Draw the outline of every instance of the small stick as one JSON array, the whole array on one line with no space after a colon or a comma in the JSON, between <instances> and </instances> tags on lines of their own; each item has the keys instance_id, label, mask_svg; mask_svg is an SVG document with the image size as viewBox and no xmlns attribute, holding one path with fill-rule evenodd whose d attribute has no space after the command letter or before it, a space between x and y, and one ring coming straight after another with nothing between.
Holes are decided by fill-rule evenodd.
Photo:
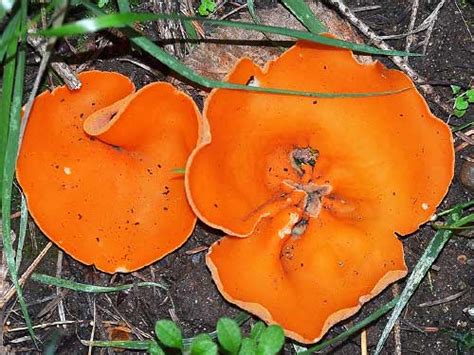
<instances>
[{"instance_id":1,"label":"small stick","mask_svg":"<svg viewBox=\"0 0 474 355\"><path fill-rule=\"evenodd\" d=\"M451 302L463 296L468 290L469 289L465 289L457 293L438 300L430 301L419 304L418 303L418 307L429 307L437 305L445 304L446 303Z\"/></svg>"},{"instance_id":2,"label":"small stick","mask_svg":"<svg viewBox=\"0 0 474 355\"><path fill-rule=\"evenodd\" d=\"M437 19L438 15L439 12L444 5L446 1L447 0L441 0L435 9L425 21L429 20L429 26L426 33L426 37L423 42L423 54L425 54L427 50L433 29Z\"/></svg>"},{"instance_id":3,"label":"small stick","mask_svg":"<svg viewBox=\"0 0 474 355\"><path fill-rule=\"evenodd\" d=\"M408 30L408 33L412 32L414 28L416 20L418 10L419 6L419 0L413 0L412 8ZM409 34L406 39L406 43L405 50L407 53L410 49L411 45L413 42L414 38L413 34ZM405 57L405 60L408 64L408 57Z\"/></svg>"},{"instance_id":4,"label":"small stick","mask_svg":"<svg viewBox=\"0 0 474 355\"><path fill-rule=\"evenodd\" d=\"M361 333L361 355L366 355L368 354L367 345L367 333L366 329L363 329Z\"/></svg>"},{"instance_id":5,"label":"small stick","mask_svg":"<svg viewBox=\"0 0 474 355\"><path fill-rule=\"evenodd\" d=\"M41 261L48 251L52 246L52 242L49 242L44 248L18 280L20 286L23 286L26 281L33 272L37 266ZM6 293L0 301L0 309L3 308L6 303L8 303L11 298L15 295L16 291L15 287L11 287Z\"/></svg>"},{"instance_id":6,"label":"small stick","mask_svg":"<svg viewBox=\"0 0 474 355\"><path fill-rule=\"evenodd\" d=\"M89 344L88 355L92 355L93 344L92 346L92 344L94 339L96 324L96 302L94 299L93 308L93 314L92 329L89 341Z\"/></svg>"},{"instance_id":7,"label":"small stick","mask_svg":"<svg viewBox=\"0 0 474 355\"><path fill-rule=\"evenodd\" d=\"M339 12L343 16L372 42L378 48L386 50L392 50L394 49L381 39L379 37L374 31L354 15L352 11L340 0L323 0L326 2L335 7ZM426 83L427 80L420 75L408 64L404 61L402 57L396 56L389 56L390 59L417 84ZM451 110L449 106L445 104L437 93L436 93L431 85L424 84L420 86L421 91L440 107L445 112L449 114Z\"/></svg>"},{"instance_id":8,"label":"small stick","mask_svg":"<svg viewBox=\"0 0 474 355\"><path fill-rule=\"evenodd\" d=\"M394 337L395 345L394 354L398 355L402 355L401 333L400 324L400 319L398 318L395 323L394 326ZM393 284L392 289L392 293L394 297L398 297L400 293L399 287L398 284Z\"/></svg>"},{"instance_id":9,"label":"small stick","mask_svg":"<svg viewBox=\"0 0 474 355\"><path fill-rule=\"evenodd\" d=\"M66 319L65 314L64 301L63 303L62 291L60 287L56 287L56 293L59 298L58 307L58 311L59 317L61 321L65 321ZM56 277L60 278L62 273L63 253L60 249L58 252L56 268Z\"/></svg>"},{"instance_id":10,"label":"small stick","mask_svg":"<svg viewBox=\"0 0 474 355\"><path fill-rule=\"evenodd\" d=\"M70 90L77 90L81 87L81 83L77 77L76 74L70 66L63 62L53 62L49 64L53 69L61 78ZM28 36L27 41L41 56L45 56L47 46L47 42L42 41L39 37L33 36Z\"/></svg>"}]
</instances>

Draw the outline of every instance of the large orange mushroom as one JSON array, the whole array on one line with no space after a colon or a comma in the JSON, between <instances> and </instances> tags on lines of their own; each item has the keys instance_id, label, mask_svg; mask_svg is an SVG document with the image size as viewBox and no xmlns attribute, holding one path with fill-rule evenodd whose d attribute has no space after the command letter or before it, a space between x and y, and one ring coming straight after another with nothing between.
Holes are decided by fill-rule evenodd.
<instances>
[{"instance_id":1,"label":"large orange mushroom","mask_svg":"<svg viewBox=\"0 0 474 355\"><path fill-rule=\"evenodd\" d=\"M350 316L388 285L407 274L402 244L395 236L412 233L431 216L446 193L453 175L454 157L451 134L447 125L433 115L409 78L399 71L387 69L380 63L364 65L357 62L350 51L302 42L298 43L262 70L248 59L241 59L228 77L229 82L315 92L340 93L359 93L411 89L392 95L358 98L312 98L216 89L210 94L205 104L202 139L188 161L186 180L187 194L194 211L205 222L230 234L214 244L206 259L217 286L226 299L270 322L282 325L287 335L303 343L317 342L333 324Z\"/></svg>"},{"instance_id":2,"label":"large orange mushroom","mask_svg":"<svg viewBox=\"0 0 474 355\"><path fill-rule=\"evenodd\" d=\"M81 90L71 91L63 87L41 94L35 101L26 130L17 165L17 178L27 198L29 210L41 230L64 251L85 264L93 264L100 270L111 273L132 271L154 262L182 245L192 232L196 218L186 200L183 176L174 172L174 168L184 166L191 151L197 143L200 120L200 115L192 99L167 83L153 83L136 92L129 79L117 73L93 71L80 74Z\"/></svg>"}]
</instances>

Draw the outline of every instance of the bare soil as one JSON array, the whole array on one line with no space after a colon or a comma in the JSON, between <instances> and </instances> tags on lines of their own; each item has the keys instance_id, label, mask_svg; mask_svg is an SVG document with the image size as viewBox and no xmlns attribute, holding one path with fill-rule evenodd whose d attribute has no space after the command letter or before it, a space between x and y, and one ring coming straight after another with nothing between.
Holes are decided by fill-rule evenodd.
<instances>
[{"instance_id":1,"label":"bare soil","mask_svg":"<svg viewBox=\"0 0 474 355\"><path fill-rule=\"evenodd\" d=\"M56 289L31 281L27 282L24 290L34 324L44 324L59 321L57 303L61 300L64 306L66 320L76 321L66 326L50 327L36 330L41 342L46 345L56 337L59 341L57 354L86 353L87 349L79 340L90 338L92 328L90 322L95 318L97 325L95 339L109 339L107 320L131 330L133 339L153 334L155 320L173 317L182 328L186 337L213 330L218 319L223 316L235 316L240 310L226 302L218 292L205 265L205 251L191 253L196 248L211 244L223 234L198 222L195 232L183 247L155 264L131 275L108 275L87 267L64 255L61 267L61 278L100 285L116 285L135 282L139 279L166 283L169 287L167 293L158 288L135 288L129 291L105 295L62 291L56 297ZM472 239L456 235L450 240L433 268L420 286L400 319L401 354L455 354L457 345L451 338L451 334L472 331L473 323L463 310L473 305L472 290L474 286L473 261L474 256ZM442 8L430 39L426 56L411 59L410 63L433 85L444 101L452 105L452 95L448 84L456 84L466 88L472 84L473 68L473 47L466 23L472 25L474 18L472 1L450 0ZM151 58L136 51L131 52L127 41L114 36L104 35L115 44L88 64L88 68L118 71L132 77L138 87L157 80L175 80L163 66ZM351 8L380 4L379 9L356 12L358 16L380 35L403 33L408 29L412 0L369 1L351 1L345 3ZM16 302L10 302L2 313L7 325L4 329L3 342L13 351L33 352L32 342L20 339L28 334L24 331L11 331L25 325ZM364 306L356 315L332 328L326 338L333 337L357 322L388 301L404 287L404 281L400 281ZM407 263L410 270L420 257L435 231L429 226L424 226L417 233L403 238ZM465 157L472 156L472 149L466 148L457 154L456 175L447 197L440 207L442 209L472 198L472 191L460 183L458 174ZM22 272L48 242L36 226L30 221ZM78 56L71 53L63 43L60 47L64 52L58 51L73 65L81 63L94 51L94 41L105 34L88 36L82 44L76 39L70 42L77 47L91 46L88 53ZM323 352L337 354L355 354L360 352L360 336L356 335L347 341ZM55 275L57 267L58 249L54 246L37 268L37 272ZM386 322L385 316L367 328L369 351L373 349ZM432 103L431 108L438 116L456 126L473 119L473 109L461 119L451 117ZM438 1L421 0L416 23L418 24L431 13ZM429 307L419 307L421 303L445 298L462 291L461 295L452 301ZM148 65L159 72L154 74L129 62L121 61L122 56ZM38 65L31 59L26 83L28 88L31 84ZM396 354L393 334L385 347L385 354ZM273 8L277 1L257 1L258 9ZM202 106L202 91L188 90ZM413 50L421 50L416 44L424 39L425 34L420 34L415 39ZM397 48L404 48L405 39L389 42ZM220 10L221 16L235 7L228 5ZM293 353L293 346L288 341L284 353ZM393 67L392 61L379 57L388 67ZM14 219L14 229L18 229L18 220ZM95 354L108 351L95 349ZM239 12L232 18L240 18Z\"/></svg>"}]
</instances>

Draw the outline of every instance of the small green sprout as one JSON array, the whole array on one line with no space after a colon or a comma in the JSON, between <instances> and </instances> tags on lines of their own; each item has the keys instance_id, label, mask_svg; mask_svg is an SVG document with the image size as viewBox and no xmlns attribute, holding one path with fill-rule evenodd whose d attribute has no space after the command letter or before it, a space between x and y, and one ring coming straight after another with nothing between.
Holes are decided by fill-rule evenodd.
<instances>
[{"instance_id":1,"label":"small green sprout","mask_svg":"<svg viewBox=\"0 0 474 355\"><path fill-rule=\"evenodd\" d=\"M155 331L158 342L153 342L147 349L150 354L161 354L166 353L166 349L174 349L185 354L198 355L214 355L221 353L233 355L257 354L266 354L271 355L279 353L284 344L285 338L283 330L280 326L274 325L266 327L263 322L257 322L252 328L249 337L244 337L238 324L235 320L224 317L218 320L216 332L217 334L217 344L209 334L200 334L193 338L189 346L184 347L184 341L180 330L174 322L167 320L161 320L156 323Z\"/></svg>"},{"instance_id":2,"label":"small green sprout","mask_svg":"<svg viewBox=\"0 0 474 355\"><path fill-rule=\"evenodd\" d=\"M217 6L216 2L213 0L201 0L201 1L200 5L198 9L198 13L202 16L208 16L216 10Z\"/></svg>"},{"instance_id":3,"label":"small green sprout","mask_svg":"<svg viewBox=\"0 0 474 355\"><path fill-rule=\"evenodd\" d=\"M455 97L454 100L453 112L455 116L459 118L463 117L469 108L469 104L474 103L474 88L469 89L464 92L461 92L461 87L456 85L451 85L452 92Z\"/></svg>"}]
</instances>

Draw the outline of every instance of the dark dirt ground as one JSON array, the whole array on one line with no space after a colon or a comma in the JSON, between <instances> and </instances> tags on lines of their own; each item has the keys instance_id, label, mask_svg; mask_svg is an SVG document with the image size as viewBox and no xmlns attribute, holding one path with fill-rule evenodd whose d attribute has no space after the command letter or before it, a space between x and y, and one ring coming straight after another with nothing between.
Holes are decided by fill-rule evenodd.
<instances>
[{"instance_id":1,"label":"dark dirt ground","mask_svg":"<svg viewBox=\"0 0 474 355\"><path fill-rule=\"evenodd\" d=\"M108 339L107 326L100 325L102 320L118 322L143 338L152 335L154 323L157 319L173 317L189 337L198 333L213 330L219 317L237 315L239 310L225 301L218 292L204 263L205 252L189 254L195 247L208 246L222 234L199 223L196 230L186 244L177 251L151 266L131 275L107 275L85 266L64 254L61 277L80 282L104 285L116 285L133 282L138 279L168 283L169 290L142 288L106 295L91 295L64 290L56 298L56 289L30 281L26 283L25 292L34 324L44 324L59 321L57 302L62 299L66 318L76 322L63 327L46 327L36 331L45 345L55 337L59 337L58 354L86 353L87 349L78 339L90 339L94 302L96 306L96 339ZM402 354L454 354L456 348L450 332L464 333L473 330L473 322L463 310L473 305L472 290L474 283L473 265L474 257L472 239L455 235L450 241L403 313L400 323ZM442 9L429 43L427 56L410 60L413 66L431 82L444 101L452 105L449 84L457 84L465 88L472 84L473 68L472 57L474 51L466 25L454 0L449 0ZM136 52L130 56L127 42L115 38L113 50L106 50L87 67L118 71L132 77L138 87L157 80L169 79L167 71L157 62ZM412 1L345 1L350 8L369 5L380 4L380 9L356 13L356 14L379 34L404 33L409 23ZM24 331L10 331L25 325L17 303L10 303L2 311L6 326L3 333L3 342L13 351L33 352L31 341L21 339L28 334ZM430 226L423 226L418 233L403 238L406 252L406 262L411 270L435 232ZM472 198L471 191L460 183L459 170L466 156L472 156L472 151L467 148L457 154L456 175L448 195L440 207L441 209ZM388 289L364 306L361 312L332 328L326 338L336 335L357 322L391 299L395 290L395 286ZM48 242L31 220L24 257L22 271ZM360 352L360 336L356 335L349 340L324 352L338 354L355 354ZM54 245L35 271L55 275L58 250ZM367 328L369 352L376 343L385 324L386 316ZM468 1L459 0L458 5L466 22L472 25L474 20L474 6ZM162 72L158 76L128 62L118 61L119 56L132 57ZM421 0L417 24L433 10L438 1ZM418 307L421 303L445 298L461 291L465 292L453 301L430 307ZM29 88L37 67L31 59L26 83ZM454 125L473 120L473 109L462 119L449 118ZM385 354L395 354L393 334L385 347ZM432 110L444 120L448 120L448 115L431 103ZM274 6L276 1L256 1L259 8ZM76 58L66 51L70 64L80 63L82 59ZM405 39L390 42L398 48L403 48ZM284 353L291 353L293 348L288 342ZM221 10L223 14L234 7L229 5ZM384 58L383 63L392 68L392 63ZM106 350L95 349L94 353L106 353ZM405 284L402 280L397 286L401 290ZM424 37L420 35L414 43L421 41ZM93 35L85 41L92 43ZM203 98L195 97L201 105ZM13 227L19 228L17 218ZM191 93L195 96L200 94L195 90ZM77 40L71 40L78 46Z\"/></svg>"}]
</instances>

